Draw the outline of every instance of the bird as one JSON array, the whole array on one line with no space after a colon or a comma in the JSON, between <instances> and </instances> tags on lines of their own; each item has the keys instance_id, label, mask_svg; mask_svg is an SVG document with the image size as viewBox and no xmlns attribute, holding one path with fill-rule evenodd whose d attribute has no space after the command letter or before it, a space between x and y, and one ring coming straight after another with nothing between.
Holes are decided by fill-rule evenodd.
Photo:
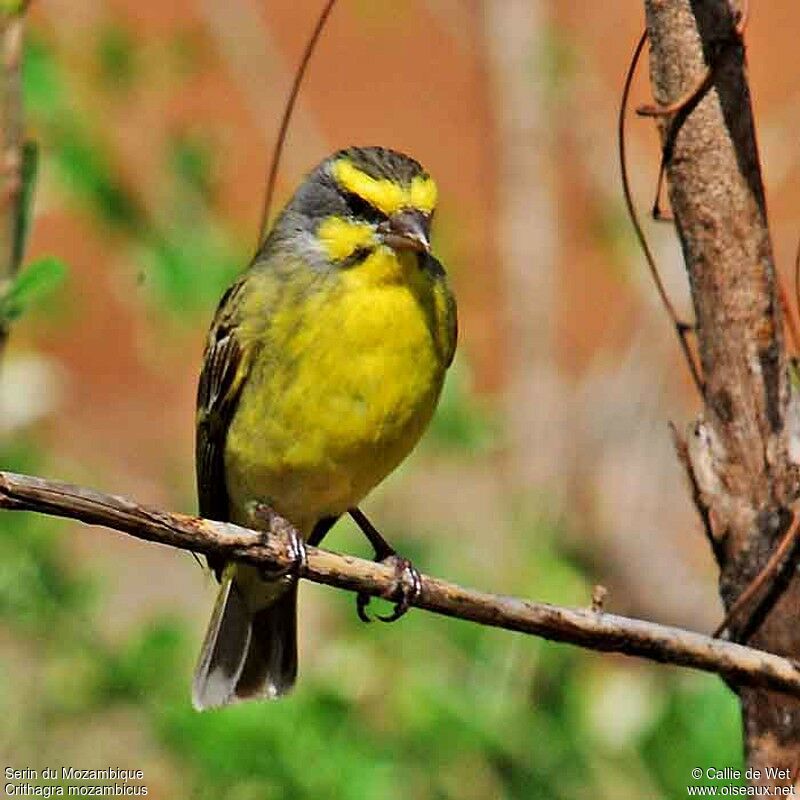
<instances>
[{"instance_id":1,"label":"bird","mask_svg":"<svg viewBox=\"0 0 800 800\"><path fill-rule=\"evenodd\" d=\"M305 541L317 545L339 517L351 510L405 459L418 442L433 416L457 342L457 310L444 267L431 253L430 232L438 195L437 184L416 160L390 148L352 146L331 154L307 175L277 217L250 265L223 294L208 333L198 389L196 416L196 469L200 514L207 518L264 530L273 512L288 521ZM297 579L291 575L270 576L255 566L208 557L220 587L193 678L192 703L199 710L285 695L295 684L297 672Z\"/></svg>"}]
</instances>

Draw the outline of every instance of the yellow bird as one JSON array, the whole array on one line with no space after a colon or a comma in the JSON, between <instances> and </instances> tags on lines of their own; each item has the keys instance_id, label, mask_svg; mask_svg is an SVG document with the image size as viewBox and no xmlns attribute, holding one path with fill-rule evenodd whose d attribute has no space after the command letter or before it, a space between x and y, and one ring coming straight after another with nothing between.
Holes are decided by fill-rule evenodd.
<instances>
[{"instance_id":1,"label":"yellow bird","mask_svg":"<svg viewBox=\"0 0 800 800\"><path fill-rule=\"evenodd\" d=\"M306 540L316 545L340 516L353 508L411 452L432 418L457 341L456 306L442 266L430 253L430 227L437 200L436 184L417 162L400 153L379 147L351 148L334 153L311 172L280 214L250 268L224 293L209 332L198 390L196 457L200 513L207 518L264 528L263 509L270 509L289 520ZM253 698L275 698L289 691L297 674L296 581L288 576L272 580L252 566L209 560L221 584L193 681L193 705L199 710Z\"/></svg>"}]
</instances>

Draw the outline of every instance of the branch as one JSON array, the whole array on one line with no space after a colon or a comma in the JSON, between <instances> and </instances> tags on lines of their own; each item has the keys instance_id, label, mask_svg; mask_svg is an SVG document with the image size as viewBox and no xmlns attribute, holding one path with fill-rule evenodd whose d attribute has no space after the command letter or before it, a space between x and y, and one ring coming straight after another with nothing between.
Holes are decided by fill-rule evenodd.
<instances>
[{"instance_id":1,"label":"branch","mask_svg":"<svg viewBox=\"0 0 800 800\"><path fill-rule=\"evenodd\" d=\"M4 293L8 291L20 266L21 256L18 252L17 241L20 222L20 200L23 188L23 112L21 68L24 24L24 5L12 3L10 8L0 10L0 279L0 292ZM8 336L7 321L3 319L0 323L0 353Z\"/></svg>"},{"instance_id":2,"label":"branch","mask_svg":"<svg viewBox=\"0 0 800 800\"><path fill-rule=\"evenodd\" d=\"M650 49L652 91L659 106L678 109L675 114L658 117L673 212L690 280L705 387L703 417L690 428L686 453L695 499L720 567L720 594L730 610L768 561L788 527L798 489L798 472L789 455L787 414L790 392L780 306L747 79L742 27L730 0L644 0ZM747 762L766 776L766 767L795 774L800 756L800 702L760 690L741 691ZM800 583L792 580L797 547L778 577L749 609L749 618L735 620L732 635L761 649L792 657L800 655ZM785 779L765 779L761 782L784 786ZM684 106L675 102L690 93L691 102Z\"/></svg>"},{"instance_id":3,"label":"branch","mask_svg":"<svg viewBox=\"0 0 800 800\"><path fill-rule=\"evenodd\" d=\"M684 630L589 609L566 608L467 589L440 579L423 575L421 592L413 605L434 613L568 643L594 650L619 653L719 674L733 684L765 687L800 697L800 665L782 657ZM208 555L218 555L274 570L290 567L293 558L285 535L257 532L239 526L145 507L123 497L104 494L65 483L0 471L0 509L32 511L79 520L89 524L102 525L145 540ZM396 575L393 567L308 546L307 562L299 571L299 576L317 583L391 599L396 589Z\"/></svg>"}]
</instances>

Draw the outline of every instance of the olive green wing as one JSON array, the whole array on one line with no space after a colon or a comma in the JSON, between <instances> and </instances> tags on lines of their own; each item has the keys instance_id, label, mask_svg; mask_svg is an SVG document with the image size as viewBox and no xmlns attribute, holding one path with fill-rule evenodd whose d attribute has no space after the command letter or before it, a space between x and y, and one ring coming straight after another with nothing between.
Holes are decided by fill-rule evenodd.
<instances>
[{"instance_id":1,"label":"olive green wing","mask_svg":"<svg viewBox=\"0 0 800 800\"><path fill-rule=\"evenodd\" d=\"M446 272L440 262L432 256L427 256L427 268L433 276L434 284L434 293L435 314L437 329L437 337L445 366L449 367L453 360L456 348L458 335L457 308L455 298L449 286Z\"/></svg>"},{"instance_id":2,"label":"olive green wing","mask_svg":"<svg viewBox=\"0 0 800 800\"><path fill-rule=\"evenodd\" d=\"M200 515L225 522L229 517L228 499L224 470L224 451L227 432L252 360L252 345L244 346L237 331L245 282L244 276L228 289L221 300L210 329L198 388L196 426L196 472Z\"/></svg>"},{"instance_id":3,"label":"olive green wing","mask_svg":"<svg viewBox=\"0 0 800 800\"><path fill-rule=\"evenodd\" d=\"M458 337L458 330L457 307L455 297L446 282L442 289L444 296L445 313L444 318L445 340L446 345L445 350L445 360L446 368L450 366L453 360L456 349Z\"/></svg>"}]
</instances>

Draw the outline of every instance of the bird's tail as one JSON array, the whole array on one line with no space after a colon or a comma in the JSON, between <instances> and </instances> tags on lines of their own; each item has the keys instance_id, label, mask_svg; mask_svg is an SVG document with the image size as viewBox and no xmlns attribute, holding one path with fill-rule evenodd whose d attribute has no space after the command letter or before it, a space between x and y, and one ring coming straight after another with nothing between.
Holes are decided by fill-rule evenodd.
<instances>
[{"instance_id":1,"label":"bird's tail","mask_svg":"<svg viewBox=\"0 0 800 800\"><path fill-rule=\"evenodd\" d=\"M192 703L198 711L252 699L275 698L287 693L294 684L297 672L296 615L297 583L293 581L287 588L282 580L274 584L262 583L253 567L234 565L225 570L217 599L203 644L193 680ZM268 587L266 604L260 606L252 601L254 577L262 587Z\"/></svg>"}]
</instances>

